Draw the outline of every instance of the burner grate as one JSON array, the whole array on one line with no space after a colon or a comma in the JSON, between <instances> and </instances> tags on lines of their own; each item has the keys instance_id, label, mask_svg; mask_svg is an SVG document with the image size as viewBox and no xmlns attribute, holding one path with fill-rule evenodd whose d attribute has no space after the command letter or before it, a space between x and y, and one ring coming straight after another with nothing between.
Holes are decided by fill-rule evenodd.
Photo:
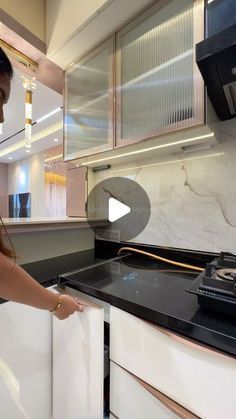
<instances>
[{"instance_id":1,"label":"burner grate","mask_svg":"<svg viewBox=\"0 0 236 419\"><path fill-rule=\"evenodd\" d=\"M208 310L213 310L221 313L225 313L229 315L236 316L236 256L230 253L222 252L218 258L213 260L212 262L206 265L206 269L196 279L193 287L188 291L197 295L198 295L198 301L201 307Z\"/></svg>"}]
</instances>

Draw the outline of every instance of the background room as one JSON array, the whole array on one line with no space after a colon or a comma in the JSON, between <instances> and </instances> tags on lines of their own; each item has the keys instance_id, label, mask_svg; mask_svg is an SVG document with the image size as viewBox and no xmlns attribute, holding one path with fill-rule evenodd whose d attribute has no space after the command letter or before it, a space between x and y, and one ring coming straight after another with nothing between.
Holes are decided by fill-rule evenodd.
<instances>
[{"instance_id":1,"label":"background room","mask_svg":"<svg viewBox=\"0 0 236 419\"><path fill-rule=\"evenodd\" d=\"M11 95L4 112L5 122L1 125L0 144L0 171L1 193L0 208L1 216L5 218L12 217L64 217L66 212L66 170L62 155L62 142L63 138L62 129L62 95L35 80L36 87L32 92L32 128L31 147L27 148L25 142L25 89L23 85L24 77L29 81L31 78L14 67L14 74L12 82Z\"/></svg>"}]
</instances>

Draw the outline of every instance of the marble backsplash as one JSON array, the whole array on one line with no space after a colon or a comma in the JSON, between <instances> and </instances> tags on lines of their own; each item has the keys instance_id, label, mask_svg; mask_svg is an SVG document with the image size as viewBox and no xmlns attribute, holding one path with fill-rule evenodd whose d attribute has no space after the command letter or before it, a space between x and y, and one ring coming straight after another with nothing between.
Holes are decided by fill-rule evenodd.
<instances>
[{"instance_id":1,"label":"marble backsplash","mask_svg":"<svg viewBox=\"0 0 236 419\"><path fill-rule=\"evenodd\" d=\"M160 158L156 157L151 160L133 162L129 165L119 166L112 166L109 170L96 173L96 183L106 178L117 176L126 176L134 180L144 188L148 195L151 203L151 216L148 224L142 233L132 239L132 241L157 245L213 252L226 251L236 253L236 119L219 124L218 137L219 143L207 150L202 150L195 153L189 153L178 155L170 155Z\"/></svg>"}]
</instances>

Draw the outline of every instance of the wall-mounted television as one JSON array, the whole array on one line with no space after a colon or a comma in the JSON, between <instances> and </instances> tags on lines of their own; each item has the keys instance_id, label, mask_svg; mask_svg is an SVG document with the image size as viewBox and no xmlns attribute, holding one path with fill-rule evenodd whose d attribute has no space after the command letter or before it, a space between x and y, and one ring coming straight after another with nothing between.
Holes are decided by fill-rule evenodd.
<instances>
[{"instance_id":1,"label":"wall-mounted television","mask_svg":"<svg viewBox=\"0 0 236 419\"><path fill-rule=\"evenodd\" d=\"M9 218L27 218L31 216L31 194L29 193L21 193L17 194L10 194L9 197Z\"/></svg>"}]
</instances>

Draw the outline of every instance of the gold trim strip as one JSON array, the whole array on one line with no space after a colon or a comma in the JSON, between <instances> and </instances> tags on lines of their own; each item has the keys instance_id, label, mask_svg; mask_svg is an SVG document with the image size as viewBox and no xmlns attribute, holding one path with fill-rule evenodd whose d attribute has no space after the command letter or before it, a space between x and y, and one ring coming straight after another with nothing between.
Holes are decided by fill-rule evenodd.
<instances>
[{"instance_id":1,"label":"gold trim strip","mask_svg":"<svg viewBox=\"0 0 236 419\"><path fill-rule=\"evenodd\" d=\"M25 99L26 103L32 104L32 91L30 90L26 90Z\"/></svg>"},{"instance_id":2,"label":"gold trim strip","mask_svg":"<svg viewBox=\"0 0 236 419\"><path fill-rule=\"evenodd\" d=\"M6 49L8 54L14 58L20 63L24 65L26 67L36 72L38 69L39 65L38 63L16 49L12 46L6 42L4 40L0 39L0 46L5 49Z\"/></svg>"}]
</instances>

